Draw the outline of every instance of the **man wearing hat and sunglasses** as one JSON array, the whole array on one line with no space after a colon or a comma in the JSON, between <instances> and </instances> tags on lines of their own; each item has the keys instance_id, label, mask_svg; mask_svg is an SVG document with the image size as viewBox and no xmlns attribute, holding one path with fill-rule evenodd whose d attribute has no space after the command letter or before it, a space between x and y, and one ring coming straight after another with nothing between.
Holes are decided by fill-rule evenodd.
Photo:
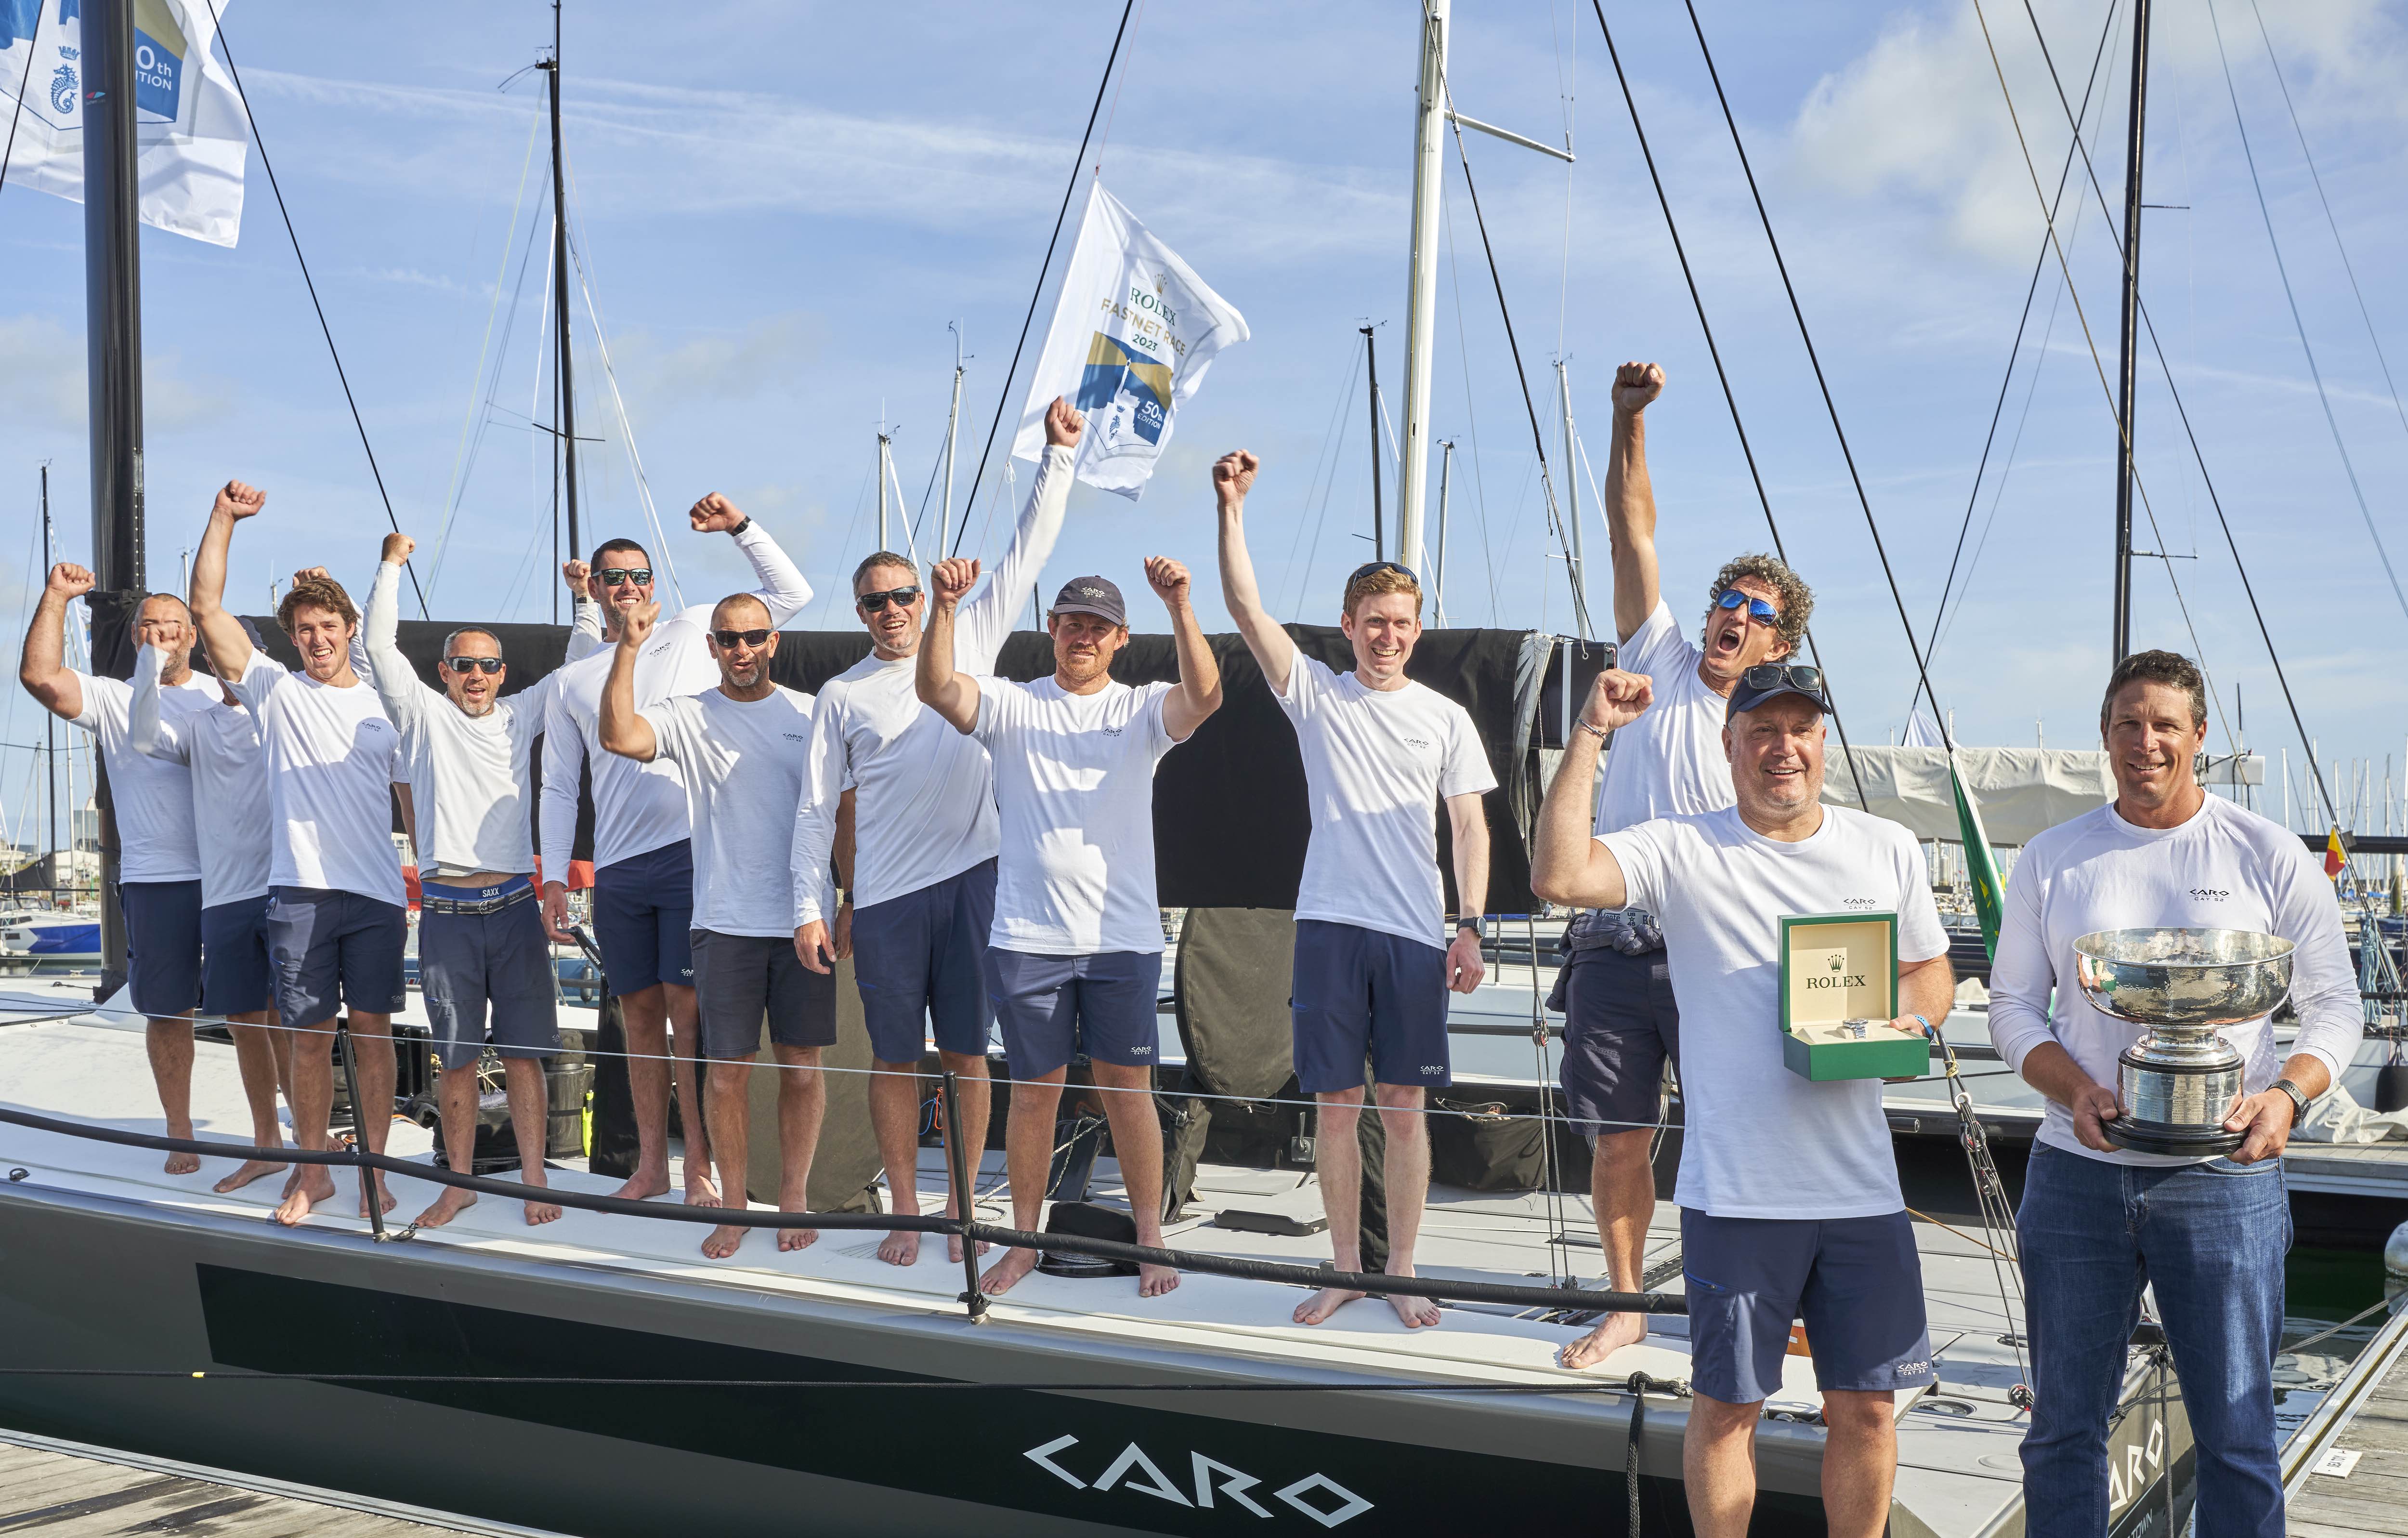
<instances>
[{"instance_id":1,"label":"man wearing hat and sunglasses","mask_svg":"<svg viewBox=\"0 0 2408 1538\"><path fill-rule=\"evenodd\" d=\"M1781 915L1895 913L1899 1015L1861 1028L1924 1036L1954 997L1946 944L1918 843L1901 825L1821 801L1828 696L1820 668L1761 663L1738 672L1721 732L1736 804L1714 811L1670 813L1591 837L1595 755L1568 754L1541 808L1532 864L1532 891L1550 900L1609 911L1646 908L1661 927L1689 1039L1683 1077L1684 1129L1677 1190L1690 1326L1694 1404L1685 1431L1684 1471L1693 1528L1704 1538L1737 1538L1747 1531L1756 1490L1754 1437L1764 1401L1781 1384L1792 1320L1804 1319L1829 1436L1821 1470L1827 1526L1835 1538L1872 1538L1885 1531L1897 1462L1896 1392L1934 1382L1917 1254L1876 1080L1811 1081L1784 1067L1779 1025ZM1649 678L1619 669L1601 673L1578 724L1596 738L1645 718L1655 693Z\"/></svg>"},{"instance_id":2,"label":"man wearing hat and sunglasses","mask_svg":"<svg viewBox=\"0 0 2408 1538\"><path fill-rule=\"evenodd\" d=\"M1722 740L1727 702L1745 669L1789 657L1803 637L1813 600L1804 582L1773 555L1744 553L1727 562L1713 581L1699 639L1684 636L1659 590L1655 504L1645 454L1644 410L1663 388L1664 371L1654 364L1626 363L1617 370L1605 504L1611 541L1620 668L1652 681L1653 704L1614 737L1596 807L1595 831L1602 835L1661 816L1712 812L1733 805L1731 776ZM1612 1287L1639 1291L1645 1237L1656 1197L1651 1156L1668 1057L1678 1070L1680 1020L1659 927L1644 909L1581 913L1566 932L1566 956L1550 1005L1566 1015L1562 1083L1569 1117L1594 1143L1590 1189ZM1563 1366L1597 1365L1647 1333L1644 1315L1611 1314L1562 1353ZM1574 732L1574 742L1596 752L1604 741Z\"/></svg>"}]
</instances>

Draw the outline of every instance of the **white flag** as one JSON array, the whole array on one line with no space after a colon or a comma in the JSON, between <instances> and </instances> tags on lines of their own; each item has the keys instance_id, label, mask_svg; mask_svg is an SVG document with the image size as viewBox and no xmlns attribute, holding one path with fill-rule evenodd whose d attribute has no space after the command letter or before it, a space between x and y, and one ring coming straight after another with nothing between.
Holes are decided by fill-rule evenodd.
<instances>
[{"instance_id":1,"label":"white flag","mask_svg":"<svg viewBox=\"0 0 2408 1538\"><path fill-rule=\"evenodd\" d=\"M1011 453L1034 462L1044 453L1044 413L1056 395L1068 398L1088 419L1075 465L1078 481L1137 500L1168 439L1176 407L1195 395L1217 352L1250 336L1244 320L1099 184L1093 186Z\"/></svg>"},{"instance_id":2,"label":"white flag","mask_svg":"<svg viewBox=\"0 0 2408 1538\"><path fill-rule=\"evenodd\" d=\"M247 141L244 113L230 77L211 51L217 22L204 0L135 0L135 106L140 220L147 224L219 245L233 247L238 237ZM7 166L7 181L79 201L82 200L84 93L80 0L0 0L0 105L15 126L15 143Z\"/></svg>"}]
</instances>

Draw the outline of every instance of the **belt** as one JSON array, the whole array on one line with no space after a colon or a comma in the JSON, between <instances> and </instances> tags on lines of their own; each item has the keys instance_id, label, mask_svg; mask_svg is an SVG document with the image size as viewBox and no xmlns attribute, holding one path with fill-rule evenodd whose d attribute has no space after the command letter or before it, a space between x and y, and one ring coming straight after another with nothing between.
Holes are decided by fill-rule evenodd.
<instances>
[{"instance_id":1,"label":"belt","mask_svg":"<svg viewBox=\"0 0 2408 1538\"><path fill-rule=\"evenodd\" d=\"M494 913L534 898L535 889L530 884L491 899L465 900L437 898L427 894L423 886L420 905L422 913L443 913L466 915L479 915Z\"/></svg>"}]
</instances>

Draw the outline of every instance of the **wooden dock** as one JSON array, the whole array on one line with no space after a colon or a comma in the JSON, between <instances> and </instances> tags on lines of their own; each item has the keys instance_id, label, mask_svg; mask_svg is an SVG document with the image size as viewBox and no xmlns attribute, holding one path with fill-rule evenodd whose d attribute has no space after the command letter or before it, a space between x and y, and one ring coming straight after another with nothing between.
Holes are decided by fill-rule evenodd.
<instances>
[{"instance_id":1,"label":"wooden dock","mask_svg":"<svg viewBox=\"0 0 2408 1538\"><path fill-rule=\"evenodd\" d=\"M30 1538L115 1538L119 1535L174 1533L222 1538L414 1538L418 1535L467 1532L527 1538L534 1531L399 1507L382 1502L10 1432L0 1432L0 1535L26 1534Z\"/></svg>"},{"instance_id":2,"label":"wooden dock","mask_svg":"<svg viewBox=\"0 0 2408 1538\"><path fill-rule=\"evenodd\" d=\"M2295 1538L2398 1538L2408 1533L2408 1310L2393 1315L2344 1379L2284 1449L2284 1473L2289 1502L2287 1531Z\"/></svg>"}]
</instances>

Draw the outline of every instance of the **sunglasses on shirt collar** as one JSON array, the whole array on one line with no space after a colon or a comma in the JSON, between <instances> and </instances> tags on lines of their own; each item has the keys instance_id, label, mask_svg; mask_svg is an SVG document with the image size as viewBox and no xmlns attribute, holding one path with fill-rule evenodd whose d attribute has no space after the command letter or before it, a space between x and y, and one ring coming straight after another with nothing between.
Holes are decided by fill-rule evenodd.
<instances>
[{"instance_id":1,"label":"sunglasses on shirt collar","mask_svg":"<svg viewBox=\"0 0 2408 1538\"><path fill-rule=\"evenodd\" d=\"M638 585L649 585L652 580L653 573L650 568L604 568L594 573L606 586L614 587L632 582Z\"/></svg>"},{"instance_id":2,"label":"sunglasses on shirt collar","mask_svg":"<svg viewBox=\"0 0 2408 1538\"><path fill-rule=\"evenodd\" d=\"M1780 618L1779 611L1769 603L1735 588L1726 590L1716 601L1714 607L1725 611L1739 610L1744 603L1751 622L1776 625Z\"/></svg>"},{"instance_id":3,"label":"sunglasses on shirt collar","mask_svg":"<svg viewBox=\"0 0 2408 1538\"><path fill-rule=\"evenodd\" d=\"M764 645L773 632L767 628L752 628L741 630L720 629L710 632L712 638L722 649L730 649L740 643L754 649Z\"/></svg>"},{"instance_id":4,"label":"sunglasses on shirt collar","mask_svg":"<svg viewBox=\"0 0 2408 1538\"><path fill-rule=\"evenodd\" d=\"M441 666L454 673L465 675L476 670L490 675L500 673L505 666L504 659L496 657L452 656L442 659Z\"/></svg>"},{"instance_id":5,"label":"sunglasses on shirt collar","mask_svg":"<svg viewBox=\"0 0 2408 1538\"><path fill-rule=\"evenodd\" d=\"M882 611L890 601L900 607L909 608L920 598L922 591L916 584L885 591L864 593L856 596L856 604L866 611L875 613Z\"/></svg>"}]
</instances>

